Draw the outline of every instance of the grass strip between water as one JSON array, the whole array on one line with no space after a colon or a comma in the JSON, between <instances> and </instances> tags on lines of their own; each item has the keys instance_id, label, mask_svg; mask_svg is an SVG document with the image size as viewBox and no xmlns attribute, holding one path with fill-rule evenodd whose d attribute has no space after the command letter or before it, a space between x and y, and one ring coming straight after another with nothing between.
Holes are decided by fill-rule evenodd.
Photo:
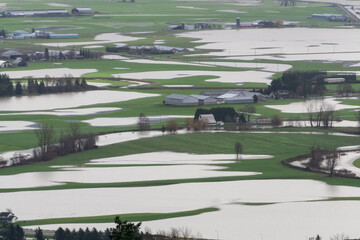
<instances>
[{"instance_id":1,"label":"grass strip between water","mask_svg":"<svg viewBox=\"0 0 360 240\"><path fill-rule=\"evenodd\" d=\"M114 222L115 217L118 216L123 220L132 222L160 220L165 219L181 217L192 216L210 212L218 211L218 208L204 208L195 210L178 212L168 213L141 213L125 214L121 214L98 216L85 217L67 218L59 218L47 219L24 221L19 221L18 224L22 226L40 225L51 224L64 224L75 223L73 224L80 223L109 223Z\"/></svg>"}]
</instances>

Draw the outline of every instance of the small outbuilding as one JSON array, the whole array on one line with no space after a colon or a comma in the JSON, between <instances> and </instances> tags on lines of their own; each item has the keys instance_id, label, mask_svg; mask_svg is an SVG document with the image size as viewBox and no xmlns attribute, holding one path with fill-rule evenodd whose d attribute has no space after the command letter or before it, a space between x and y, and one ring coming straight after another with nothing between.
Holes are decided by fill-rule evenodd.
<instances>
[{"instance_id":1,"label":"small outbuilding","mask_svg":"<svg viewBox=\"0 0 360 240\"><path fill-rule=\"evenodd\" d=\"M22 58L18 58L12 62L12 67L26 67L27 65L27 64Z\"/></svg>"},{"instance_id":2,"label":"small outbuilding","mask_svg":"<svg viewBox=\"0 0 360 240\"><path fill-rule=\"evenodd\" d=\"M198 99L194 97L185 95L177 94L172 94L166 97L165 96L164 104L168 105L183 106L194 106L198 105Z\"/></svg>"}]
</instances>

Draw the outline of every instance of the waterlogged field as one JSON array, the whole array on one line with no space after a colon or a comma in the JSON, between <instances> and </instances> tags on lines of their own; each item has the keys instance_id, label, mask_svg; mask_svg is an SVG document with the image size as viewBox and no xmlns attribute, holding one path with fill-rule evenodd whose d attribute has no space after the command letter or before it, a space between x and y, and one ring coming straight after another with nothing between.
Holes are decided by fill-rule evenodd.
<instances>
[{"instance_id":1,"label":"waterlogged field","mask_svg":"<svg viewBox=\"0 0 360 240\"><path fill-rule=\"evenodd\" d=\"M38 142L33 130L41 124L53 125L57 138L69 128L69 121L78 123L82 132L99 134L97 141L99 148L29 165L0 168L0 212L10 208L18 218L21 225L34 228L55 229L60 226L73 228L86 227L102 229L114 226L113 219L117 215L128 221L143 221L143 229L148 226L154 234L159 230L169 231L173 228L185 228L208 239L289 239L307 239L319 234L325 239L342 232L359 239L358 219L360 202L360 183L358 179L331 177L324 173L316 173L282 165L283 160L308 153L314 144L327 149L341 148L353 151L341 155L337 169L347 169L359 175L359 150L353 147L360 144L359 135L355 135L358 124L355 114L360 108L358 93L350 98L333 97L337 85L328 84L325 99L289 99L258 102L253 119L270 119L275 113L285 119L283 128L252 129L245 131L210 130L202 132L193 132L182 129L174 133L159 131L172 118L183 128L185 119L192 118L198 106L182 107L163 105L164 97L174 93L187 95L226 88L265 88L285 71L312 70L347 73L360 71L359 46L357 42L358 27L344 29L344 23L310 19L312 13L343 13L340 9L328 3L297 2L295 7L284 7L271 0L258 1L168 0L136 0L134 2L90 0L81 4L85 7L91 7L96 13L92 16L82 16L39 18L0 18L7 33L17 30L47 29L56 33L79 33L79 39L29 39L21 40L1 39L2 49L13 49L28 53L47 49L54 50L85 49L105 53L98 59L29 62L27 67L0 70L24 84L28 78L61 77L68 75L87 78L88 84L100 88L94 91L1 98L0 104L0 155L9 163L15 152L31 156ZM295 23L298 27L288 28L188 31L166 31L168 24L184 24L204 23L215 25L235 22L238 16L242 22L281 19L285 23ZM175 54L142 55L119 53L106 53L106 48L125 44L138 46L145 45L159 45L188 48L190 52ZM310 129L308 119L310 104L313 111L324 102L335 106L336 121L333 129ZM69 10L79 5L71 0L13 2L0 0L0 9L35 9L64 8ZM137 124L140 113L149 116L151 131L139 133ZM243 151L238 157L234 151L235 142L242 143ZM228 104L239 112L242 104ZM360 84L353 83L352 87L358 91ZM201 108L220 107L216 105Z\"/></svg>"}]
</instances>

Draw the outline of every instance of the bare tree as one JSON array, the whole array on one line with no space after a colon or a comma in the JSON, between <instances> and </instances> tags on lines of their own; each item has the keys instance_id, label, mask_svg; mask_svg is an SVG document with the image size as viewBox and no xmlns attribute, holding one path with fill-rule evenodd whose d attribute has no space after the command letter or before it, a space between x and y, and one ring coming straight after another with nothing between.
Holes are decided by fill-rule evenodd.
<instances>
[{"instance_id":1,"label":"bare tree","mask_svg":"<svg viewBox=\"0 0 360 240\"><path fill-rule=\"evenodd\" d=\"M355 114L355 116L358 122L359 130L360 132L360 111L357 111Z\"/></svg>"},{"instance_id":2,"label":"bare tree","mask_svg":"<svg viewBox=\"0 0 360 240\"><path fill-rule=\"evenodd\" d=\"M39 154L42 161L48 160L48 155L50 151L51 146L55 141L55 132L53 126L50 126L46 124L42 124L39 128L35 129L35 133L38 141L38 145L40 149L40 150Z\"/></svg>"},{"instance_id":3,"label":"bare tree","mask_svg":"<svg viewBox=\"0 0 360 240\"><path fill-rule=\"evenodd\" d=\"M281 126L283 121L279 114L274 114L272 118L271 119L271 123L273 127L277 127Z\"/></svg>"},{"instance_id":4,"label":"bare tree","mask_svg":"<svg viewBox=\"0 0 360 240\"><path fill-rule=\"evenodd\" d=\"M335 169L338 164L340 154L338 150L334 149L336 150L332 150L326 157L327 161L327 166L329 170L329 176L332 177L333 177L335 170Z\"/></svg>"},{"instance_id":5,"label":"bare tree","mask_svg":"<svg viewBox=\"0 0 360 240\"><path fill-rule=\"evenodd\" d=\"M150 129L150 120L145 114L141 113L139 114L141 115L139 115L137 124L140 131L145 131Z\"/></svg>"},{"instance_id":6,"label":"bare tree","mask_svg":"<svg viewBox=\"0 0 360 240\"><path fill-rule=\"evenodd\" d=\"M237 161L239 158L239 154L242 154L243 150L242 145L240 142L236 142L235 145L235 150Z\"/></svg>"},{"instance_id":7,"label":"bare tree","mask_svg":"<svg viewBox=\"0 0 360 240\"><path fill-rule=\"evenodd\" d=\"M176 120L170 120L166 125L166 130L170 132L176 132L178 128L178 125Z\"/></svg>"},{"instance_id":8,"label":"bare tree","mask_svg":"<svg viewBox=\"0 0 360 240\"><path fill-rule=\"evenodd\" d=\"M307 112L309 116L309 118L310 126L313 127L313 118L315 107L315 102L311 101L310 101L307 106Z\"/></svg>"},{"instance_id":9,"label":"bare tree","mask_svg":"<svg viewBox=\"0 0 360 240\"><path fill-rule=\"evenodd\" d=\"M321 154L321 150L319 146L320 145L314 144L311 146L310 147L310 156L309 167L316 168L320 168L320 164L323 159Z\"/></svg>"},{"instance_id":10,"label":"bare tree","mask_svg":"<svg viewBox=\"0 0 360 240\"><path fill-rule=\"evenodd\" d=\"M251 121L250 120L250 117L256 113L256 107L252 104L245 104L244 107L239 109L241 113L242 112L245 116L246 114L247 122Z\"/></svg>"}]
</instances>

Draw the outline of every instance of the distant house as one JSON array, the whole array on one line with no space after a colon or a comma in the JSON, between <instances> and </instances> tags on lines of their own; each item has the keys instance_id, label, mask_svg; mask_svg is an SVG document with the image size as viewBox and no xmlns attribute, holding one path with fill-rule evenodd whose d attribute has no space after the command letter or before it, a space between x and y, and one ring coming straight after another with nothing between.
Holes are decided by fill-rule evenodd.
<instances>
[{"instance_id":1,"label":"distant house","mask_svg":"<svg viewBox=\"0 0 360 240\"><path fill-rule=\"evenodd\" d=\"M17 59L17 58L22 56L23 54L17 51L13 50L9 50L7 51L6 51L2 53L2 57L8 59Z\"/></svg>"},{"instance_id":2,"label":"distant house","mask_svg":"<svg viewBox=\"0 0 360 240\"><path fill-rule=\"evenodd\" d=\"M203 120L204 121L210 125L216 125L217 123L215 119L213 114L200 114L198 120L201 121Z\"/></svg>"},{"instance_id":3,"label":"distant house","mask_svg":"<svg viewBox=\"0 0 360 240\"><path fill-rule=\"evenodd\" d=\"M26 67L27 65L27 64L22 58L18 58L12 62L12 67Z\"/></svg>"},{"instance_id":4,"label":"distant house","mask_svg":"<svg viewBox=\"0 0 360 240\"><path fill-rule=\"evenodd\" d=\"M176 94L172 94L166 97L165 96L164 104L168 105L183 106L197 106L199 101L198 100L197 98L191 96Z\"/></svg>"},{"instance_id":5,"label":"distant house","mask_svg":"<svg viewBox=\"0 0 360 240\"><path fill-rule=\"evenodd\" d=\"M216 99L209 96L202 95L198 95L192 94L194 95L189 95L191 96L198 99L198 105L212 105L217 104L217 100Z\"/></svg>"},{"instance_id":6,"label":"distant house","mask_svg":"<svg viewBox=\"0 0 360 240\"><path fill-rule=\"evenodd\" d=\"M13 213L9 212L0 212L0 223L13 223L17 221L17 217L16 216L15 217Z\"/></svg>"},{"instance_id":7,"label":"distant house","mask_svg":"<svg viewBox=\"0 0 360 240\"><path fill-rule=\"evenodd\" d=\"M93 15L94 13L92 9L87 7L80 7L78 8L73 8L71 11L72 14L77 15Z\"/></svg>"}]
</instances>

